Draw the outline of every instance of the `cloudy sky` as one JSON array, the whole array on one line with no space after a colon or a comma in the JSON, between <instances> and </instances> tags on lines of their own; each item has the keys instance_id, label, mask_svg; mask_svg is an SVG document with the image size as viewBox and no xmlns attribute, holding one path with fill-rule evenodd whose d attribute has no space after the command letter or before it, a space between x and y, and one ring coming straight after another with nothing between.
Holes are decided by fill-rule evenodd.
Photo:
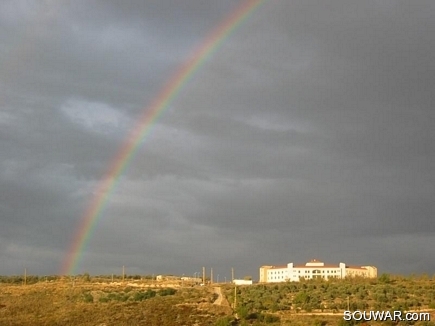
<instances>
[{"instance_id":1,"label":"cloudy sky","mask_svg":"<svg viewBox=\"0 0 435 326\"><path fill-rule=\"evenodd\" d=\"M214 274L229 278L233 266L237 277L252 275L258 280L258 267L267 264L303 263L312 258L355 265L376 265L381 273L435 273L435 142L435 1L265 0L200 68L160 118L113 190L84 250L77 272L96 274L120 273L124 264L128 274L170 273L191 275L205 266L214 268ZM30 274L58 274L79 224L108 167L140 117L177 70L214 29L243 2L236 0L194 0L60 1L3 0L0 7L0 274L19 274L26 268Z\"/></svg>"}]
</instances>

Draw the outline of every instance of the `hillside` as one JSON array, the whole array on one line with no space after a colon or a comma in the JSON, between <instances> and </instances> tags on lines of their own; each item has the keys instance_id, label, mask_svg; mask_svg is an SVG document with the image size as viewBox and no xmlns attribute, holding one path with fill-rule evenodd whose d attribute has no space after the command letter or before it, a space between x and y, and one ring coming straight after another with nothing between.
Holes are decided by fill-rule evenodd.
<instances>
[{"instance_id":1,"label":"hillside","mask_svg":"<svg viewBox=\"0 0 435 326\"><path fill-rule=\"evenodd\" d=\"M118 277L113 281L107 277L92 277L85 275L73 279L53 277L28 277L25 284L21 277L0 277L0 325L95 325L99 326L148 325L193 325L197 326L208 325L224 326L233 325L337 325L341 326L359 324L354 321L343 321L343 312L348 309L352 311L358 310L431 312L431 321L418 321L414 323L371 322L364 325L399 325L434 326L435 294L435 280L426 276L412 277L395 277L384 274L377 279L352 279L327 281L313 280L294 283L260 284L235 287L231 284L222 284L210 286L200 286L193 283L176 281L158 282L147 279L127 279L123 281ZM234 302L236 298L236 310L232 309Z\"/></svg>"},{"instance_id":2,"label":"hillside","mask_svg":"<svg viewBox=\"0 0 435 326\"><path fill-rule=\"evenodd\" d=\"M164 284L136 283L121 282L113 283L89 282L77 281L73 282L59 281L51 281L25 285L5 284L0 284L0 325L15 325L19 326L32 325L63 325L97 325L101 326L118 325L165 325L169 326L178 325L215 325L219 318L226 315L231 315L231 308L213 304L217 297L212 288L206 287L181 287L177 284L173 287L168 287Z\"/></svg>"}]
</instances>

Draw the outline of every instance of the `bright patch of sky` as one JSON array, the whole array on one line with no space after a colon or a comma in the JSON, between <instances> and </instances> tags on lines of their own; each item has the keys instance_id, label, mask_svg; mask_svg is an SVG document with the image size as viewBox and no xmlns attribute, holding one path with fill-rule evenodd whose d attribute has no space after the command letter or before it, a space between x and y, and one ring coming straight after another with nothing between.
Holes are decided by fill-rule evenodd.
<instances>
[{"instance_id":1,"label":"bright patch of sky","mask_svg":"<svg viewBox=\"0 0 435 326\"><path fill-rule=\"evenodd\" d=\"M120 130L124 130L129 124L129 119L117 109L103 103L93 102L77 99L70 99L61 106L61 111L72 123L76 124L80 127L89 131L107 135L119 132Z\"/></svg>"},{"instance_id":2,"label":"bright patch of sky","mask_svg":"<svg viewBox=\"0 0 435 326\"><path fill-rule=\"evenodd\" d=\"M17 118L11 114L7 112L0 112L0 125L8 125L12 124L12 122Z\"/></svg>"}]
</instances>

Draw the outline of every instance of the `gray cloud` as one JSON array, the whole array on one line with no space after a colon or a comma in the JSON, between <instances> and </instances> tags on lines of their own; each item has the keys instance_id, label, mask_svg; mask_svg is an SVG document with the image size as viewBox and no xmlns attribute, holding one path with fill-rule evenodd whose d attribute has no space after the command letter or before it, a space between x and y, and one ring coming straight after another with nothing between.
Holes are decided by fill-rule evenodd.
<instances>
[{"instance_id":1,"label":"gray cloud","mask_svg":"<svg viewBox=\"0 0 435 326\"><path fill-rule=\"evenodd\" d=\"M407 273L430 272L434 267L430 245L435 232L433 221L435 187L433 131L435 22L433 1L353 1L266 1L232 33L186 84L141 145L113 191L84 252L78 272L117 273L124 264L129 273L195 273L203 266L213 267L216 275L230 277L230 267L236 267L236 276L257 275L259 265L302 262L314 257L330 262L378 265L380 272ZM30 273L49 274L58 272L78 225L110 163L149 104L181 64L215 27L241 2L237 1L165 1L86 1L62 2L4 1L0 6L1 35L0 40L0 173L0 261L5 261L0 274L17 274L27 267Z\"/></svg>"}]
</instances>

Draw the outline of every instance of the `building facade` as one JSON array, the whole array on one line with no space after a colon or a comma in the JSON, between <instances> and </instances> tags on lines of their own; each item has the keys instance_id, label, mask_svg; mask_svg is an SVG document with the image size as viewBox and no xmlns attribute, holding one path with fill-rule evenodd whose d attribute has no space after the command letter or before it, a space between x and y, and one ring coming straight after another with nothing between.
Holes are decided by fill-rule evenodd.
<instances>
[{"instance_id":1,"label":"building facade","mask_svg":"<svg viewBox=\"0 0 435 326\"><path fill-rule=\"evenodd\" d=\"M253 283L253 281L251 280L238 279L234 279L232 282L233 284L238 285L252 285Z\"/></svg>"},{"instance_id":2,"label":"building facade","mask_svg":"<svg viewBox=\"0 0 435 326\"><path fill-rule=\"evenodd\" d=\"M339 263L338 265L328 264L314 259L302 265L295 265L293 262L283 266L260 266L260 274L259 283L270 283L291 281L296 282L302 279L324 279L326 280L336 278L355 277L355 276L371 278L377 278L377 268L373 266L348 266L344 263Z\"/></svg>"}]
</instances>

